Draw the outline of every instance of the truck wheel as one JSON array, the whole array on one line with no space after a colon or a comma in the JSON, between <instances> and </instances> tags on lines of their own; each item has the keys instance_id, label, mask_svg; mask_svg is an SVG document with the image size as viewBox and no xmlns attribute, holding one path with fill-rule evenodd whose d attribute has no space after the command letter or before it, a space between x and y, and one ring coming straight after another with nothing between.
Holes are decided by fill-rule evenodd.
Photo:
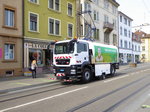
<instances>
[{"instance_id":1,"label":"truck wheel","mask_svg":"<svg viewBox=\"0 0 150 112\"><path fill-rule=\"evenodd\" d=\"M111 68L110 72L111 76L114 76L116 71L115 67L112 65Z\"/></svg>"},{"instance_id":2,"label":"truck wheel","mask_svg":"<svg viewBox=\"0 0 150 112\"><path fill-rule=\"evenodd\" d=\"M91 75L90 69L85 68L82 74L82 82L85 83L89 82L90 81L92 76Z\"/></svg>"}]
</instances>

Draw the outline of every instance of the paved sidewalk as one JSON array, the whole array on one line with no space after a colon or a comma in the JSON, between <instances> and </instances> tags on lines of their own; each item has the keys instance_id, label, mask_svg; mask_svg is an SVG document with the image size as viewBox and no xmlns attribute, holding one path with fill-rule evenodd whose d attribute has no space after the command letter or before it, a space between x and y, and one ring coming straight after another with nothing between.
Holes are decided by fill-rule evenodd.
<instances>
[{"instance_id":1,"label":"paved sidewalk","mask_svg":"<svg viewBox=\"0 0 150 112\"><path fill-rule=\"evenodd\" d=\"M34 79L30 76L24 76L14 77L0 78L0 94L6 93L12 91L23 89L29 88L37 86L44 85L57 82L57 80L55 78L54 74L44 74L40 75L37 75L37 78L34 78Z\"/></svg>"},{"instance_id":2,"label":"paved sidewalk","mask_svg":"<svg viewBox=\"0 0 150 112\"><path fill-rule=\"evenodd\" d=\"M53 75L55 74L40 74L42 75L37 75L37 78L34 79L30 76L26 76L14 77L0 78L0 94L2 94L12 91L24 89L33 87L37 86L44 85L52 83L55 83L59 81L55 79L57 78ZM129 65L121 65L119 70L118 71L118 72L122 70L125 70L131 68Z\"/></svg>"}]
</instances>

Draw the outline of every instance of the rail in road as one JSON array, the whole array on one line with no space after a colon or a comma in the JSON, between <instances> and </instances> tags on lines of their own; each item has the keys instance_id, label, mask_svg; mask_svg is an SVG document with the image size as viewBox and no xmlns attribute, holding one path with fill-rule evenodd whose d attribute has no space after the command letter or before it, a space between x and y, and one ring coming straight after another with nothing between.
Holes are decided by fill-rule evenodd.
<instances>
[{"instance_id":1,"label":"rail in road","mask_svg":"<svg viewBox=\"0 0 150 112\"><path fill-rule=\"evenodd\" d=\"M150 84L149 79L150 81L150 76L149 74L150 70L149 68L145 68L139 67L140 68L131 69L126 72L124 71L121 75L121 71L116 77L105 79L107 80L101 81L92 81L94 82L87 84L83 84L85 85L74 83L75 84L62 85L58 84L41 88L42 89L38 89L23 91L16 93L8 94L0 97L0 112L10 111L13 112L17 112L22 111L20 112L28 111L29 108L26 107L30 106L30 108L33 112L35 111L39 112L43 110L36 110L33 108L31 108L31 105L36 107L42 109L44 105L43 104L44 102L48 102L49 107L46 107L48 111L51 106L52 112L81 112L85 112L83 111L89 112L93 109L90 108L94 108L97 107L97 103L103 102L103 104L99 105L99 106L104 108L97 108L100 110L96 110L94 111L105 112L111 112L115 111L118 107L122 106L126 101L146 90L148 88L150 88ZM104 86L109 87L110 84L112 88L105 90L106 92L97 93L93 93L94 97L93 98L92 93L88 92L94 90L95 87L100 89L100 90L104 89L102 87ZM68 99L68 97L73 96L74 98L77 93L78 95L77 99L76 97L76 101L75 103L72 99ZM88 98L88 100L79 101L84 98L82 96L83 94L90 98ZM67 100L72 101L72 105L71 103L63 102L65 100L60 100L63 98ZM105 102L110 98L112 98L113 102L113 103ZM121 96L120 93L122 93L125 91L130 91ZM65 110L64 107L58 104L63 103L63 105L66 105ZM113 85L116 81L119 85ZM127 81L131 78L135 78L128 82ZM11 103L15 101L18 101L18 103ZM118 99L114 99L113 97L118 97ZM58 105L55 107L52 105L54 104ZM104 104L108 103L106 104L109 104L104 107ZM28 99L26 101L22 101L26 99ZM122 81L126 81L127 82L122 82Z\"/></svg>"},{"instance_id":2,"label":"rail in road","mask_svg":"<svg viewBox=\"0 0 150 112\"><path fill-rule=\"evenodd\" d=\"M110 95L111 95L116 92L128 87L133 85L134 84L135 84L145 79L146 78L148 77L146 76L142 78L128 84L115 90L105 94L101 96L99 96L87 102L85 102L85 103L71 109L66 112L73 112L77 110L79 110L79 109L91 104L92 103L102 99ZM150 86L150 83L149 83L145 85L136 91L125 98L121 100L107 109L102 112L112 112L112 111L115 107L119 105L129 98L136 94L143 89L144 89L149 86Z\"/></svg>"}]
</instances>

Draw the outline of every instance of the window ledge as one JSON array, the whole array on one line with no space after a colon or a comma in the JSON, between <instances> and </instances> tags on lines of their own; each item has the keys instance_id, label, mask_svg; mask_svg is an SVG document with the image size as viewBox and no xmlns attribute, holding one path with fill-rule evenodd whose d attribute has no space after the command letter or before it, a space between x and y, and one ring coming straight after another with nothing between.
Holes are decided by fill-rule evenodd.
<instances>
[{"instance_id":1,"label":"window ledge","mask_svg":"<svg viewBox=\"0 0 150 112\"><path fill-rule=\"evenodd\" d=\"M52 36L61 37L63 35L60 35L48 34L48 36Z\"/></svg>"},{"instance_id":2,"label":"window ledge","mask_svg":"<svg viewBox=\"0 0 150 112\"><path fill-rule=\"evenodd\" d=\"M17 61L15 60L3 60L2 63L17 63Z\"/></svg>"},{"instance_id":3,"label":"window ledge","mask_svg":"<svg viewBox=\"0 0 150 112\"><path fill-rule=\"evenodd\" d=\"M40 34L40 32L36 31L32 31L30 30L27 32L34 33Z\"/></svg>"},{"instance_id":4,"label":"window ledge","mask_svg":"<svg viewBox=\"0 0 150 112\"><path fill-rule=\"evenodd\" d=\"M18 30L16 27L4 26L1 27L14 30Z\"/></svg>"},{"instance_id":5,"label":"window ledge","mask_svg":"<svg viewBox=\"0 0 150 112\"><path fill-rule=\"evenodd\" d=\"M69 37L69 36L66 38L71 39L74 37Z\"/></svg>"},{"instance_id":6,"label":"window ledge","mask_svg":"<svg viewBox=\"0 0 150 112\"><path fill-rule=\"evenodd\" d=\"M72 15L68 15L67 13L68 17L74 18L74 16Z\"/></svg>"},{"instance_id":7,"label":"window ledge","mask_svg":"<svg viewBox=\"0 0 150 112\"><path fill-rule=\"evenodd\" d=\"M33 2L29 1L28 0L29 3L39 6L41 4Z\"/></svg>"},{"instance_id":8,"label":"window ledge","mask_svg":"<svg viewBox=\"0 0 150 112\"><path fill-rule=\"evenodd\" d=\"M53 11L57 13L61 13L61 10L58 11L54 9L48 8L50 11Z\"/></svg>"}]
</instances>

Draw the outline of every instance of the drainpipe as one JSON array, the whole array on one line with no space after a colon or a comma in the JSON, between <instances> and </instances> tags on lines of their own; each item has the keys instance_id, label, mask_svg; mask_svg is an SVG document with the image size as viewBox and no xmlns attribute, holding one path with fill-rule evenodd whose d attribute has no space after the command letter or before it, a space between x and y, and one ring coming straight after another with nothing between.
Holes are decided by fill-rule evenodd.
<instances>
[{"instance_id":1,"label":"drainpipe","mask_svg":"<svg viewBox=\"0 0 150 112\"><path fill-rule=\"evenodd\" d=\"M24 0L22 0L22 63L23 73L24 71L24 16L25 18L24 13Z\"/></svg>"}]
</instances>

